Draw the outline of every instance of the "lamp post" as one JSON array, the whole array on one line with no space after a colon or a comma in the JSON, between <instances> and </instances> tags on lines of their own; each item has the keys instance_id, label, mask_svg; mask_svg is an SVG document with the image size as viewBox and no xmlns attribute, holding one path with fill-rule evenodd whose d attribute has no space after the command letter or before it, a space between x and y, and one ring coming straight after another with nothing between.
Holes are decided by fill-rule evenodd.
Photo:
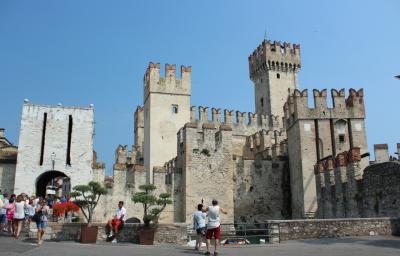
<instances>
[{"instance_id":1,"label":"lamp post","mask_svg":"<svg viewBox=\"0 0 400 256\"><path fill-rule=\"evenodd\" d=\"M51 154L52 169L52 171L54 171L55 165L55 161L56 155L53 151ZM52 179L51 184L53 190L54 187L54 179Z\"/></svg>"},{"instance_id":2,"label":"lamp post","mask_svg":"<svg viewBox=\"0 0 400 256\"><path fill-rule=\"evenodd\" d=\"M54 171L55 163L56 154L53 152L51 154L52 168L53 172Z\"/></svg>"}]
</instances>

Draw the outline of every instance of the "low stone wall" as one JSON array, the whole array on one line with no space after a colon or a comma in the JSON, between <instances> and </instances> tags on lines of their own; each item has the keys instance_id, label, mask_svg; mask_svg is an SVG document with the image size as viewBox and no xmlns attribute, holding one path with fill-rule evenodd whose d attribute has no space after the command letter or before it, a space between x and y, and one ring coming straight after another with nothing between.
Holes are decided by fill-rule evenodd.
<instances>
[{"instance_id":1,"label":"low stone wall","mask_svg":"<svg viewBox=\"0 0 400 256\"><path fill-rule=\"evenodd\" d=\"M400 235L400 219L396 218L349 218L347 219L321 219L299 220L286 220L268 221L268 228L271 230L272 240L277 241L309 239L322 238L330 238L352 236L392 235Z\"/></svg>"},{"instance_id":2,"label":"low stone wall","mask_svg":"<svg viewBox=\"0 0 400 256\"><path fill-rule=\"evenodd\" d=\"M155 236L154 244L163 244L167 243L178 244L187 244L187 225L178 223L176 224L159 224ZM81 223L60 223L50 222L45 232L45 239L60 241L78 241L80 237L80 233ZM125 224L119 235L119 242L126 242L139 243L139 234L140 224ZM105 241L107 237L105 233L105 223L92 223L99 227L98 236L98 241ZM32 225L30 235L32 237L36 237L36 226Z\"/></svg>"}]
</instances>

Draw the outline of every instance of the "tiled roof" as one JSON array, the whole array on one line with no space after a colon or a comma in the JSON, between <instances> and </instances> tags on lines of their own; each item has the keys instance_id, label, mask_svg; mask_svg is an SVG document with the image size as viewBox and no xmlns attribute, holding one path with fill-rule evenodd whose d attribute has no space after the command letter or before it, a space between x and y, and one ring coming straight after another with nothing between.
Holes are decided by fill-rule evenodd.
<instances>
[{"instance_id":1,"label":"tiled roof","mask_svg":"<svg viewBox=\"0 0 400 256\"><path fill-rule=\"evenodd\" d=\"M7 163L16 163L18 151L18 148L15 146L10 145L6 146L0 147L0 162Z\"/></svg>"}]
</instances>

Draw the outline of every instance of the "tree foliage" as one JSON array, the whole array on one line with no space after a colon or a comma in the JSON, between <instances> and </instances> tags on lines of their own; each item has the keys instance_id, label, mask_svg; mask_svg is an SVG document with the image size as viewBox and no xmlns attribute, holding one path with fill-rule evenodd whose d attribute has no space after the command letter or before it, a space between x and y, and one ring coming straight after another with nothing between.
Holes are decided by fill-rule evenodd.
<instances>
[{"instance_id":1,"label":"tree foliage","mask_svg":"<svg viewBox=\"0 0 400 256\"><path fill-rule=\"evenodd\" d=\"M143 205L144 211L143 221L145 226L149 226L150 222L157 223L160 216L162 212L168 204L172 204L171 195L167 193L162 193L157 196L154 192L156 191L156 186L152 184L147 184L139 186L140 192L135 193L132 197L132 201L135 203L140 203Z\"/></svg>"},{"instance_id":2,"label":"tree foliage","mask_svg":"<svg viewBox=\"0 0 400 256\"><path fill-rule=\"evenodd\" d=\"M93 212L98 203L101 196L107 193L107 189L97 182L92 181L85 185L79 185L75 186L70 194L74 199L74 203L78 205L82 212L89 225L92 222Z\"/></svg>"}]
</instances>

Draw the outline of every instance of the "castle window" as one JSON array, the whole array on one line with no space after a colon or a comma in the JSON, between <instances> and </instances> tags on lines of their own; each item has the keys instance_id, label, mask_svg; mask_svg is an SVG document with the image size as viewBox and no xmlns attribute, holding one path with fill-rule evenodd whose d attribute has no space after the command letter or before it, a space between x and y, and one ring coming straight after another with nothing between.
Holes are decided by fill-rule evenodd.
<instances>
[{"instance_id":1,"label":"castle window","mask_svg":"<svg viewBox=\"0 0 400 256\"><path fill-rule=\"evenodd\" d=\"M178 105L172 105L171 108L171 113L176 114L178 113Z\"/></svg>"},{"instance_id":2,"label":"castle window","mask_svg":"<svg viewBox=\"0 0 400 256\"><path fill-rule=\"evenodd\" d=\"M261 101L261 107L265 106L264 105L264 99L262 97L260 101Z\"/></svg>"},{"instance_id":3,"label":"castle window","mask_svg":"<svg viewBox=\"0 0 400 256\"><path fill-rule=\"evenodd\" d=\"M280 79L280 75L281 74L277 73L277 79Z\"/></svg>"},{"instance_id":4,"label":"castle window","mask_svg":"<svg viewBox=\"0 0 400 256\"><path fill-rule=\"evenodd\" d=\"M339 143L344 143L345 141L345 135L343 134L339 134Z\"/></svg>"}]
</instances>

